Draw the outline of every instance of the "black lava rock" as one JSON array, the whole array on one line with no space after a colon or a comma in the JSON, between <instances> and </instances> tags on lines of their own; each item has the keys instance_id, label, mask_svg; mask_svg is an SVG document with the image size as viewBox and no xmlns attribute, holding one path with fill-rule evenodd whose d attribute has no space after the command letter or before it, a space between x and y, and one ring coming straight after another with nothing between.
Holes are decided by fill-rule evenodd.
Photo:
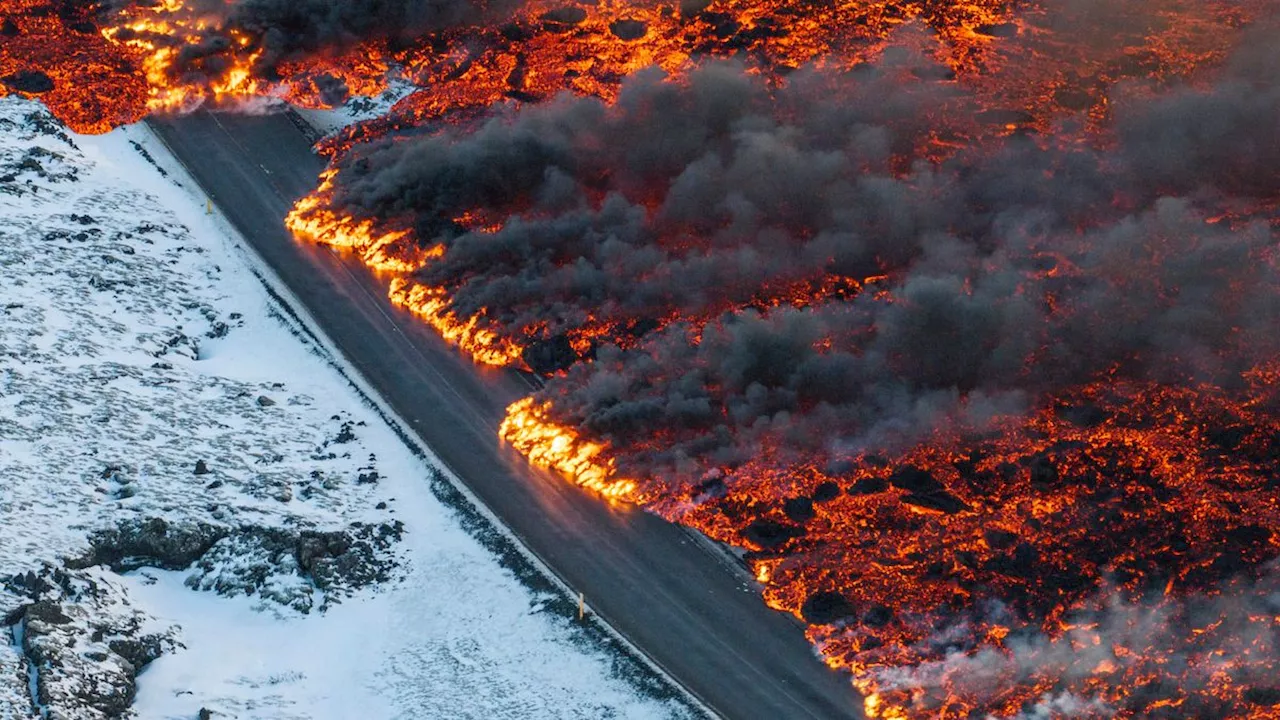
<instances>
[{"instance_id":1,"label":"black lava rock","mask_svg":"<svg viewBox=\"0 0 1280 720\"><path fill-rule=\"evenodd\" d=\"M743 537L749 541L765 549L775 549L795 538L802 537L805 533L804 528L768 519L757 519L745 528L742 532Z\"/></svg>"},{"instance_id":2,"label":"black lava rock","mask_svg":"<svg viewBox=\"0 0 1280 720\"><path fill-rule=\"evenodd\" d=\"M643 21L628 19L623 19L612 22L609 27L610 32L616 37L625 41L631 41L638 40L644 37L647 32L647 24Z\"/></svg>"},{"instance_id":3,"label":"black lava rock","mask_svg":"<svg viewBox=\"0 0 1280 720\"><path fill-rule=\"evenodd\" d=\"M838 497L840 493L840 487L835 481L826 481L817 486L813 493L812 498L815 503L822 503L831 501Z\"/></svg>"},{"instance_id":4,"label":"black lava rock","mask_svg":"<svg viewBox=\"0 0 1280 720\"><path fill-rule=\"evenodd\" d=\"M855 616L856 612L854 607L841 593L833 591L822 591L810 595L801 606L801 613L805 620L812 624L829 624Z\"/></svg>"},{"instance_id":5,"label":"black lava rock","mask_svg":"<svg viewBox=\"0 0 1280 720\"><path fill-rule=\"evenodd\" d=\"M6 76L0 79L3 83L14 91L29 94L37 94L46 93L53 90L55 86L52 79L46 74L40 71L26 70L22 70Z\"/></svg>"},{"instance_id":6,"label":"black lava rock","mask_svg":"<svg viewBox=\"0 0 1280 720\"><path fill-rule=\"evenodd\" d=\"M803 497L798 497L786 500L783 505L783 510L789 519L797 523L802 524L813 518L815 514L813 502L809 498Z\"/></svg>"},{"instance_id":7,"label":"black lava rock","mask_svg":"<svg viewBox=\"0 0 1280 720\"><path fill-rule=\"evenodd\" d=\"M852 485L847 491L849 495L869 495L879 493L888 489L889 484L884 478L863 478Z\"/></svg>"}]
</instances>

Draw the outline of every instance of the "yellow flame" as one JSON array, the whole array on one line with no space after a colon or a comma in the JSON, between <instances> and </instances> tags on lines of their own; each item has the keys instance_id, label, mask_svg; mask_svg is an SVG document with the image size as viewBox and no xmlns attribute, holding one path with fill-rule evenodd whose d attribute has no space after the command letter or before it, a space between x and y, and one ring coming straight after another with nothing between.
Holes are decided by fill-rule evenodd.
<instances>
[{"instance_id":1,"label":"yellow flame","mask_svg":"<svg viewBox=\"0 0 1280 720\"><path fill-rule=\"evenodd\" d=\"M632 480L617 477L613 460L600 457L605 447L601 444L583 440L574 429L548 421L546 415L551 406L550 402L537 403L531 396L518 401L507 407L507 415L499 429L500 437L525 456L534 465L555 470L567 476L577 484L600 493L608 498L636 502L637 483Z\"/></svg>"},{"instance_id":2,"label":"yellow flame","mask_svg":"<svg viewBox=\"0 0 1280 720\"><path fill-rule=\"evenodd\" d=\"M478 363L497 366L520 365L523 350L519 345L481 326L482 314L462 320L449 307L448 296L443 288L429 286L401 277L392 279L389 296L393 303L406 308L423 318L445 339L471 355Z\"/></svg>"}]
</instances>

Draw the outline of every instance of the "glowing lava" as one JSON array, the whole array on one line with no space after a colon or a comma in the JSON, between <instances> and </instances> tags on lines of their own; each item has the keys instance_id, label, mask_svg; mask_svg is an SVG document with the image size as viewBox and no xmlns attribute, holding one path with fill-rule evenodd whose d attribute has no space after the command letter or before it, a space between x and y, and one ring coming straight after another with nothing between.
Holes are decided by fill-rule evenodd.
<instances>
[{"instance_id":1,"label":"glowing lava","mask_svg":"<svg viewBox=\"0 0 1280 720\"><path fill-rule=\"evenodd\" d=\"M527 457L532 464L562 473L579 485L597 492L608 498L635 502L640 499L635 493L638 484L629 479L617 477L613 462L601 457L604 448L601 444L584 440L574 429L549 421L545 415L548 405L536 403L533 398L527 398L510 405L498 434L515 449Z\"/></svg>"}]
</instances>

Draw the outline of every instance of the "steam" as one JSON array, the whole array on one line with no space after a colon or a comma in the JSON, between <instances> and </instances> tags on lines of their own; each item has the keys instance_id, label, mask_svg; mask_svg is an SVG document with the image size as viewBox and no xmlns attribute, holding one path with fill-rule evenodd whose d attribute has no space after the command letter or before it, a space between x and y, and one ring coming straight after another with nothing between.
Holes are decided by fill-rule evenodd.
<instances>
[{"instance_id":1,"label":"steam","mask_svg":"<svg viewBox=\"0 0 1280 720\"><path fill-rule=\"evenodd\" d=\"M922 712L943 698L963 698L977 707L994 707L1014 686L1050 687L1037 701L1001 717L1028 720L1047 718L1112 718L1120 711L1101 698L1058 688L1079 686L1087 678L1105 678L1105 690L1130 686L1124 710L1142 717L1208 717L1228 715L1229 704L1239 698L1216 698L1201 691L1214 685L1224 686L1224 677L1253 703L1264 706L1280 703L1272 672L1252 660L1273 658L1280 649L1280 633L1272 619L1280 610L1280 578L1273 563L1261 569L1257 580L1239 579L1210 593L1178 598L1160 597L1130 602L1119 589L1104 590L1089 606L1095 610L1075 612L1064 619L1068 629L1052 637L1032 628L1007 638L1001 651L986 646L974 652L953 652L940 659L911 667L892 667L875 671L878 689L885 694L902 693L911 698L907 706ZM1163 675L1169 672L1180 678L1174 687ZM1169 706L1159 701L1177 700Z\"/></svg>"}]
</instances>

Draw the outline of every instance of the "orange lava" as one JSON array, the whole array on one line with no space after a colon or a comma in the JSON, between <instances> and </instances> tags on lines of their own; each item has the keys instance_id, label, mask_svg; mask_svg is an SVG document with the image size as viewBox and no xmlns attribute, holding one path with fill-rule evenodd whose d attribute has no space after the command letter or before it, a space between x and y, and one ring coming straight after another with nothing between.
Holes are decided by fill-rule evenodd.
<instances>
[{"instance_id":1,"label":"orange lava","mask_svg":"<svg viewBox=\"0 0 1280 720\"><path fill-rule=\"evenodd\" d=\"M659 427L624 451L585 430L552 401L533 396L510 405L498 435L531 462L611 499L636 503L743 550L770 606L801 618L829 666L850 672L872 718L1064 717L1280 719L1280 605L1271 568L1280 556L1280 366L1263 363L1217 385L1189 377L1160 384L1109 373L1035 399L1029 412L973 425L957 420L904 447L837 449L803 455L765 432L752 459L658 477L638 472L628 455L667 444L680 429ZM374 41L288 60L264 71L261 38L221 27L223 19L178 0L105 8L0 0L0 93L38 97L77 132L101 133L154 112L182 112L203 103L231 105L269 100L316 107L326 104L323 81L337 79L354 95L376 95L397 75L420 87L382 118L350 127L320 147L337 158L358 144L402 128L423 132L488 117L497 105L540 103L565 92L617 101L623 79L651 66L679 79L707 58L736 57L777 89L798 66L810 64L833 73L858 69L895 46L937 59L982 108L971 118L921 118L929 147L908 160L936 161L990 139L1025 133L1043 143L1106 145L1113 89L1153 93L1177 80L1194 82L1230 50L1237 30L1277 12L1275 0L1040 0L866 0L831 5L801 0L726 0L642 5L614 0L589 5L533 0L502 26L462 27L433 34L405 48ZM421 282L416 273L448 254L447 243L416 236L414 216L355 218L335 206L336 168L284 220L296 237L351 253L388 280L390 302L412 311L479 364L523 368L526 351L550 333L544 322L507 335L483 309L463 316L452 305L451 289ZM895 303L890 276L804 278L764 289L746 301L710 303L701 315L581 321L567 333L575 361L590 362L597 346L641 349L640 336L679 324L694 342L723 314L811 307L872 294L878 303ZM215 62L178 69L178 56L214 32L229 39ZM480 208L454 221L468 230L499 228L503 221ZM1275 213L1275 197L1238 214ZM1136 292L1176 292L1135 283ZM1048 272L1070 274L1068 260Z\"/></svg>"},{"instance_id":2,"label":"orange lava","mask_svg":"<svg viewBox=\"0 0 1280 720\"><path fill-rule=\"evenodd\" d=\"M483 317L476 315L466 318L460 318L449 309L448 298L441 289L431 287L397 276L391 282L389 297L394 304L408 309L424 319L445 339L469 354L477 363L496 366L520 366L522 347L482 327Z\"/></svg>"},{"instance_id":3,"label":"orange lava","mask_svg":"<svg viewBox=\"0 0 1280 720\"><path fill-rule=\"evenodd\" d=\"M500 437L525 456L532 464L564 474L577 484L612 499L636 502L641 499L636 493L637 485L635 481L617 476L613 462L601 456L604 446L584 439L572 428L549 421L545 415L548 405L539 405L531 398L524 398L508 407L506 416L499 429Z\"/></svg>"}]
</instances>

